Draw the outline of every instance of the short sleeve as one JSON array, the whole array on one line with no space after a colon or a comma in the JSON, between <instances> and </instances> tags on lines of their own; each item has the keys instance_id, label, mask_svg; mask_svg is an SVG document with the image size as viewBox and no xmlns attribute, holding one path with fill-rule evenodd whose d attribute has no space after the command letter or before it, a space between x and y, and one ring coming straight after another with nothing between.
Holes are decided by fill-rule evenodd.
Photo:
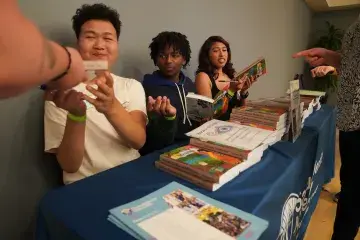
<instances>
[{"instance_id":1,"label":"short sleeve","mask_svg":"<svg viewBox=\"0 0 360 240\"><path fill-rule=\"evenodd\" d=\"M63 138L64 133L66 124L67 113L68 112L64 110L57 107L56 107L54 103L49 101L45 102L44 125L44 137L45 147L44 151L47 152L53 152L50 150L55 149L57 149L60 145Z\"/></svg>"},{"instance_id":2,"label":"short sleeve","mask_svg":"<svg viewBox=\"0 0 360 240\"><path fill-rule=\"evenodd\" d=\"M139 81L133 80L132 79L132 83L130 86L129 93L129 103L128 108L129 112L134 111L141 111L146 115L147 115L146 104L146 98L144 89L142 85Z\"/></svg>"}]
</instances>

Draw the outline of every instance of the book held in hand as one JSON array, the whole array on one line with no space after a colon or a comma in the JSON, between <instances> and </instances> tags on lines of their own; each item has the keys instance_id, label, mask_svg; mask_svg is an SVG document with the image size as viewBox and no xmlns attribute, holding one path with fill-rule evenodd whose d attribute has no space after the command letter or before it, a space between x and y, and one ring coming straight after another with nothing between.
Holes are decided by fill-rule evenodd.
<instances>
[{"instance_id":1,"label":"book held in hand","mask_svg":"<svg viewBox=\"0 0 360 240\"><path fill-rule=\"evenodd\" d=\"M250 80L252 82L256 81L260 76L262 76L267 73L267 71L266 62L264 58L260 58L251 64L246 68L237 74L235 78L237 79L241 79L242 78L246 75Z\"/></svg>"},{"instance_id":2,"label":"book held in hand","mask_svg":"<svg viewBox=\"0 0 360 240\"><path fill-rule=\"evenodd\" d=\"M205 96L193 93L189 93L186 97L187 110L187 114L190 119L198 122L202 121L205 119L211 119L213 116L214 112L214 108L213 103L214 105L214 100Z\"/></svg>"},{"instance_id":3,"label":"book held in hand","mask_svg":"<svg viewBox=\"0 0 360 240\"><path fill-rule=\"evenodd\" d=\"M108 220L137 239L179 240L188 239L204 240L211 239L224 240L229 239L246 240L258 239L268 227L268 222L255 216L210 198L180 184L173 182L164 187L144 197L129 203L114 208L109 211Z\"/></svg>"}]
</instances>

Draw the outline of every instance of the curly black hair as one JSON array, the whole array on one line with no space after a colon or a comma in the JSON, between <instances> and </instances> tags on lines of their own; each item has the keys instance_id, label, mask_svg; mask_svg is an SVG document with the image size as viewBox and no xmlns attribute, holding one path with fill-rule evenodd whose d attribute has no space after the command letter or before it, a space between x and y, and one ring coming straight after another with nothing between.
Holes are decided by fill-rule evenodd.
<instances>
[{"instance_id":1,"label":"curly black hair","mask_svg":"<svg viewBox=\"0 0 360 240\"><path fill-rule=\"evenodd\" d=\"M172 47L174 51L178 51L184 58L185 60L185 64L183 65L184 69L189 63L191 56L191 50L189 41L187 40L187 36L184 35L178 32L173 32L165 31L160 33L153 39L149 46L150 50L151 50L150 55L155 65L156 65L158 55L159 55L161 51L163 51L165 47Z\"/></svg>"},{"instance_id":2,"label":"curly black hair","mask_svg":"<svg viewBox=\"0 0 360 240\"><path fill-rule=\"evenodd\" d=\"M218 79L218 75L215 70L216 70L212 64L210 60L209 55L211 48L214 43L219 42L223 43L226 47L228 52L228 58L227 62L223 68L222 71L231 79L235 77L235 68L234 70L233 65L231 62L231 51L229 43L223 38L220 36L211 36L205 41L200 50L199 55L199 60L198 58L199 64L196 73L197 74L201 72L205 72L206 73L214 79Z\"/></svg>"},{"instance_id":3,"label":"curly black hair","mask_svg":"<svg viewBox=\"0 0 360 240\"><path fill-rule=\"evenodd\" d=\"M86 22L90 20L100 20L109 21L114 27L116 31L117 37L117 39L119 39L122 23L120 19L119 13L114 9L109 7L104 4L100 3L99 3L91 5L87 4L82 5L81 8L77 9L75 14L72 18L73 23L72 25L75 32L77 38L79 38L80 33L82 25Z\"/></svg>"}]
</instances>

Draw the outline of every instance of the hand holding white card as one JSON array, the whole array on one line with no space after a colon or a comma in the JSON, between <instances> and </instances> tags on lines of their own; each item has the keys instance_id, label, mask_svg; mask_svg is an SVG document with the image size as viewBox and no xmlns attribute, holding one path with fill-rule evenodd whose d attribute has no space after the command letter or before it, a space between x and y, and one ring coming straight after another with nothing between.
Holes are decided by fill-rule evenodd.
<instances>
[{"instance_id":1,"label":"hand holding white card","mask_svg":"<svg viewBox=\"0 0 360 240\"><path fill-rule=\"evenodd\" d=\"M80 83L79 85L74 88L77 91L82 93L87 96L88 96L93 99L97 98L90 92L86 89L86 86L89 84L84 83ZM89 101L84 100L86 107L87 110L94 107L93 105L88 102ZM99 87L95 84L91 84L92 87L96 89Z\"/></svg>"},{"instance_id":2,"label":"hand holding white card","mask_svg":"<svg viewBox=\"0 0 360 240\"><path fill-rule=\"evenodd\" d=\"M83 61L84 67L87 74L87 77L88 81L84 83L81 83L77 86L74 88L78 91L93 99L96 99L96 96L95 96L85 88L87 87L85 86L90 85L93 89L97 90L98 86L95 84L93 80L95 79L97 75L96 71L104 71L108 70L108 62L104 60L97 60L95 61ZM92 104L85 100L84 101L86 105L87 109L94 107Z\"/></svg>"},{"instance_id":3,"label":"hand holding white card","mask_svg":"<svg viewBox=\"0 0 360 240\"><path fill-rule=\"evenodd\" d=\"M105 71L94 79L92 83L95 83L98 88L93 88L90 84L86 85L86 90L87 90L95 96L95 98L91 97L87 95L84 95L84 99L90 103L95 107L98 112L105 114L107 114L113 111L114 107L116 104L117 100L114 93L114 81L111 75L108 71Z\"/></svg>"}]
</instances>

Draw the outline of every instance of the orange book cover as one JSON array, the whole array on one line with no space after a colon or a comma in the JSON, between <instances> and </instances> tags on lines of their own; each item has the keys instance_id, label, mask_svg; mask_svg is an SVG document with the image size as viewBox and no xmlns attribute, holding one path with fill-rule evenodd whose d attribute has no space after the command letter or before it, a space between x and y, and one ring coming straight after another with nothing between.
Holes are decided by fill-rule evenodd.
<instances>
[{"instance_id":1,"label":"orange book cover","mask_svg":"<svg viewBox=\"0 0 360 240\"><path fill-rule=\"evenodd\" d=\"M211 176L214 181L218 182L220 177L228 171L243 161L241 159L226 155L210 151L207 151L197 147L190 145L186 145L186 146L178 148L163 154L160 157L161 160L167 160L168 162L172 162L178 166L182 166L193 170L198 172L202 172L204 175Z\"/></svg>"}]
</instances>

